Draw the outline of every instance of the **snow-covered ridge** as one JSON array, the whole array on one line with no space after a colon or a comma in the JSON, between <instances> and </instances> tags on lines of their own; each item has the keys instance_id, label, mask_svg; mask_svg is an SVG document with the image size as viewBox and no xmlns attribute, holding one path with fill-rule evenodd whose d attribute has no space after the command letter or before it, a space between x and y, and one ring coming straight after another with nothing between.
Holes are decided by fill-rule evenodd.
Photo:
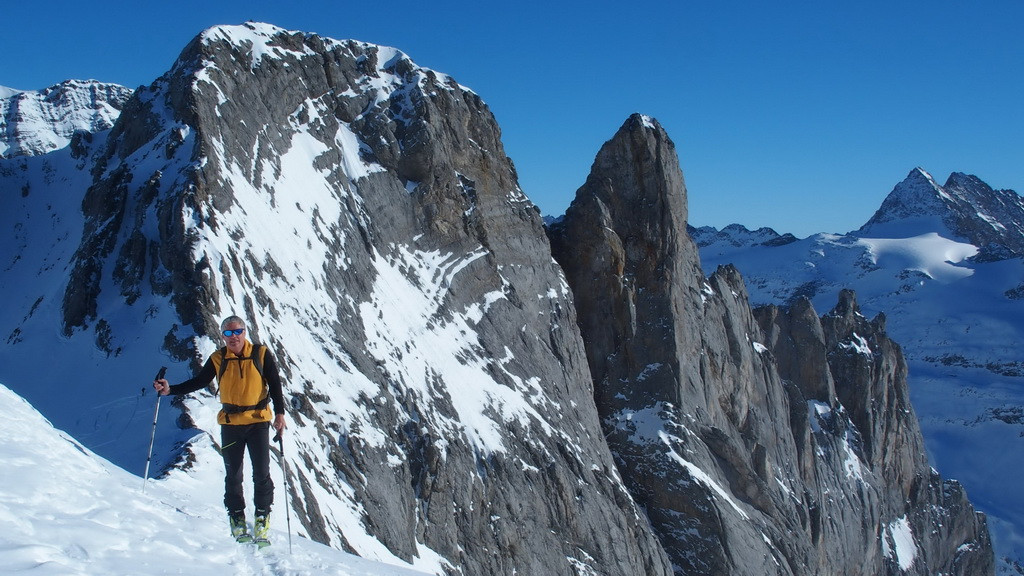
<instances>
[{"instance_id":1,"label":"snow-covered ridge","mask_svg":"<svg viewBox=\"0 0 1024 576\"><path fill-rule=\"evenodd\" d=\"M249 53L252 69L258 68L265 58L281 58L290 53L302 55L312 55L316 54L305 43L295 47L294 42L282 42L284 37L300 37L307 39L318 36L313 33L288 30L270 24L250 21L239 25L222 25L209 28L200 35L200 40L207 45L219 42L225 42L245 49ZM446 74L415 65L409 56L397 48L352 40L339 40L323 37L319 37L329 49L345 48L351 45L359 46L364 52L375 52L377 56L377 73L390 75L399 61L408 62L414 71L424 80L429 74L436 78L440 85L453 85L456 81ZM471 92L469 88L459 85L460 90Z\"/></svg>"},{"instance_id":2,"label":"snow-covered ridge","mask_svg":"<svg viewBox=\"0 0 1024 576\"><path fill-rule=\"evenodd\" d=\"M701 247L717 244L724 246L745 247L762 244L767 245L782 245L796 240L795 236L788 233L781 235L771 228L763 227L752 231L739 224L731 224L719 230L709 226L696 227L689 227L688 232L696 244Z\"/></svg>"},{"instance_id":3,"label":"snow-covered ridge","mask_svg":"<svg viewBox=\"0 0 1024 576\"><path fill-rule=\"evenodd\" d=\"M90 80L68 80L50 87L33 91L24 91L0 87L0 158L40 155L66 147L75 131L97 132L109 129L120 114L121 109L133 91L122 86Z\"/></svg>"}]
</instances>

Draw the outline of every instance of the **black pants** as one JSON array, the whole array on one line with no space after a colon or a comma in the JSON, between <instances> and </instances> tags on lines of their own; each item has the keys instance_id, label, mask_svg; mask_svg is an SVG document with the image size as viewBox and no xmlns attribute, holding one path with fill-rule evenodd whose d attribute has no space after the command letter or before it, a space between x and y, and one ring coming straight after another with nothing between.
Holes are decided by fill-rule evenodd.
<instances>
[{"instance_id":1,"label":"black pants","mask_svg":"<svg viewBox=\"0 0 1024 576\"><path fill-rule=\"evenodd\" d=\"M244 425L222 425L221 429L222 435L221 450L225 466L225 488L224 503L229 515L245 514L245 501L243 491L243 460L247 448L252 466L255 507L257 511L269 513L273 500L274 485L270 475L269 422Z\"/></svg>"}]
</instances>

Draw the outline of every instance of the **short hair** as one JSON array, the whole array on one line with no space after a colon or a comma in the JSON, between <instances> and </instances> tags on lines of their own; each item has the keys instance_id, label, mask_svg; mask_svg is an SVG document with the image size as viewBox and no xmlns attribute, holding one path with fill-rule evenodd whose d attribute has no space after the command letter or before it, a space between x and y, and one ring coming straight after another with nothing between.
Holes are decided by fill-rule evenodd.
<instances>
[{"instance_id":1,"label":"short hair","mask_svg":"<svg viewBox=\"0 0 1024 576\"><path fill-rule=\"evenodd\" d=\"M236 315L231 315L226 318L221 322L220 326L221 330L225 330L228 325L234 323L240 324L242 328L246 328L246 324L244 320L240 317Z\"/></svg>"}]
</instances>

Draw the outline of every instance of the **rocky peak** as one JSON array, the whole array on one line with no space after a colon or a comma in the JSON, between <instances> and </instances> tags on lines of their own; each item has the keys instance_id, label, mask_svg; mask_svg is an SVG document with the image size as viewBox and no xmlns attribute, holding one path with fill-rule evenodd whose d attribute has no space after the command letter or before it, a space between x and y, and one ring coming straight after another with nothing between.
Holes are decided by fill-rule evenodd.
<instances>
[{"instance_id":1,"label":"rocky peak","mask_svg":"<svg viewBox=\"0 0 1024 576\"><path fill-rule=\"evenodd\" d=\"M784 501L772 498L771 463L788 451L795 462L795 449L784 442L777 423L790 421L785 391L777 379L772 387L765 384L765 367L756 347L757 326L746 304L742 280L735 268L723 267L708 280L701 274L695 246L684 230L686 192L674 148L655 122L633 115L599 153L594 168L561 222L551 228L552 248L572 287L594 380L595 396L607 437L625 481L646 512L679 573L756 573L764 569L759 559L780 555L783 565L794 561L782 551L768 547L749 521L752 515L773 514Z\"/></svg>"},{"instance_id":2,"label":"rocky peak","mask_svg":"<svg viewBox=\"0 0 1024 576\"><path fill-rule=\"evenodd\" d=\"M958 210L953 225L959 233L981 249L981 253L975 258L979 260L998 260L1014 257L1024 256L1024 197L1012 190L995 190L975 176L956 172L951 174L943 188L953 197L957 199Z\"/></svg>"},{"instance_id":3,"label":"rocky peak","mask_svg":"<svg viewBox=\"0 0 1024 576\"><path fill-rule=\"evenodd\" d=\"M862 315L852 290L842 290L836 307L821 319L831 371L842 379L836 385L837 398L849 413L863 441L863 450L866 461L907 492L914 473L927 467L923 444L906 383L907 368L901 348L886 335L884 313L870 321Z\"/></svg>"},{"instance_id":4,"label":"rocky peak","mask_svg":"<svg viewBox=\"0 0 1024 576\"><path fill-rule=\"evenodd\" d=\"M941 218L945 215L949 198L928 172L920 168L914 168L905 179L895 186L872 217L858 232L865 234L883 224L905 221L918 218Z\"/></svg>"},{"instance_id":5,"label":"rocky peak","mask_svg":"<svg viewBox=\"0 0 1024 576\"><path fill-rule=\"evenodd\" d=\"M785 312L776 307L764 307L755 311L760 325L765 335L765 344L773 351L780 376L798 387L803 398L829 404L836 398L835 387L827 359L828 352L820 320L810 301L803 297L795 300Z\"/></svg>"},{"instance_id":6,"label":"rocky peak","mask_svg":"<svg viewBox=\"0 0 1024 576\"><path fill-rule=\"evenodd\" d=\"M984 196L993 194L994 190L986 183L976 176L958 172L951 173L943 187L948 190L967 191L975 191L974 194L978 196Z\"/></svg>"},{"instance_id":7,"label":"rocky peak","mask_svg":"<svg viewBox=\"0 0 1024 576\"><path fill-rule=\"evenodd\" d=\"M860 236L905 238L936 231L943 236L964 240L980 248L980 253L974 258L983 261L997 260L1024 255L1024 199L1013 190L994 190L975 176L958 173L951 174L945 185L941 186L923 169L917 168L895 187L869 221L855 233Z\"/></svg>"},{"instance_id":8,"label":"rocky peak","mask_svg":"<svg viewBox=\"0 0 1024 576\"><path fill-rule=\"evenodd\" d=\"M588 347L588 358L594 380L604 384L598 390L611 404L618 395L617 383L630 380L645 369L643 348L649 343L671 340L672 323L656 321L657 314L640 318L638 311L660 310L663 318L671 317L672 295L681 290L696 290L703 275L695 266L697 249L686 232L686 191L674 145L660 125L651 118L634 113L598 152L591 172L568 209L564 218L549 228L554 254L570 279L570 285L588 284L587 297L575 299L580 321ZM666 363L664 374L673 372Z\"/></svg>"}]
</instances>

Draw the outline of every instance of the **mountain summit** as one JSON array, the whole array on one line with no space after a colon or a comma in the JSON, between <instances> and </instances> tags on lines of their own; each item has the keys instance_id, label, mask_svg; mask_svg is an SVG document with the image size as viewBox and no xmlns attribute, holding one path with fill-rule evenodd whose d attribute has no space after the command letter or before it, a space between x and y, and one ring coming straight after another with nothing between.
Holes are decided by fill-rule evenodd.
<instances>
[{"instance_id":1,"label":"mountain summit","mask_svg":"<svg viewBox=\"0 0 1024 576\"><path fill-rule=\"evenodd\" d=\"M958 173L952 173L942 187L925 170L917 168L895 187L869 221L854 234L869 237L907 237L943 229L948 230L951 237L963 240L982 249L979 259L994 260L1024 256L1024 198L1012 190L994 190L975 176Z\"/></svg>"},{"instance_id":2,"label":"mountain summit","mask_svg":"<svg viewBox=\"0 0 1024 576\"><path fill-rule=\"evenodd\" d=\"M151 428L152 376L163 364L172 383L183 381L217 348L218 319L236 312L249 319L249 336L272 349L281 367L291 424L287 436L288 494L279 483L277 508L289 507L297 535L373 559L437 574L725 574L991 574L992 554L984 515L976 514L963 489L930 469L907 393L903 353L887 335L885 317L865 320L852 293L842 293L831 313L819 318L810 305L755 315L737 269L726 265L705 279L695 245L686 232L686 190L674 145L656 119L632 115L600 151L564 221L546 234L539 212L520 189L493 115L479 96L444 74L421 67L396 49L250 23L211 28L193 39L166 75L135 91L110 129L80 134L71 146L36 156L0 159L2 281L9 304L0 311L0 378L63 429L120 466L140 472ZM160 419L155 450L159 479L187 491L210 491L210 468L217 468L217 396L207 391L174 402L177 418Z\"/></svg>"},{"instance_id":3,"label":"mountain summit","mask_svg":"<svg viewBox=\"0 0 1024 576\"><path fill-rule=\"evenodd\" d=\"M180 383L217 347L218 319L235 312L249 318L250 337L270 346L279 362L289 403L291 494L278 496L278 507L291 506L298 534L347 551L436 573L669 574L666 556L621 480L601 432L570 293L550 251L538 211L519 189L493 116L478 96L445 75L420 67L397 49L249 24L208 29L189 44L168 73L135 93L113 127L72 158L59 152L45 159L52 169L78 178L70 191L27 160L25 170L0 170L11 205L4 228L16 236L4 244L4 285L17 289L3 318L8 345L0 350L5 378L59 425L126 468L137 469L149 435L147 388L157 365L170 365L167 378ZM182 417L160 420L155 457L168 476L189 483L190 467L216 450L215 397L205 392L177 404ZM40 380L31 350L45 350L63 359ZM64 336L52 343L55 326Z\"/></svg>"}]
</instances>

